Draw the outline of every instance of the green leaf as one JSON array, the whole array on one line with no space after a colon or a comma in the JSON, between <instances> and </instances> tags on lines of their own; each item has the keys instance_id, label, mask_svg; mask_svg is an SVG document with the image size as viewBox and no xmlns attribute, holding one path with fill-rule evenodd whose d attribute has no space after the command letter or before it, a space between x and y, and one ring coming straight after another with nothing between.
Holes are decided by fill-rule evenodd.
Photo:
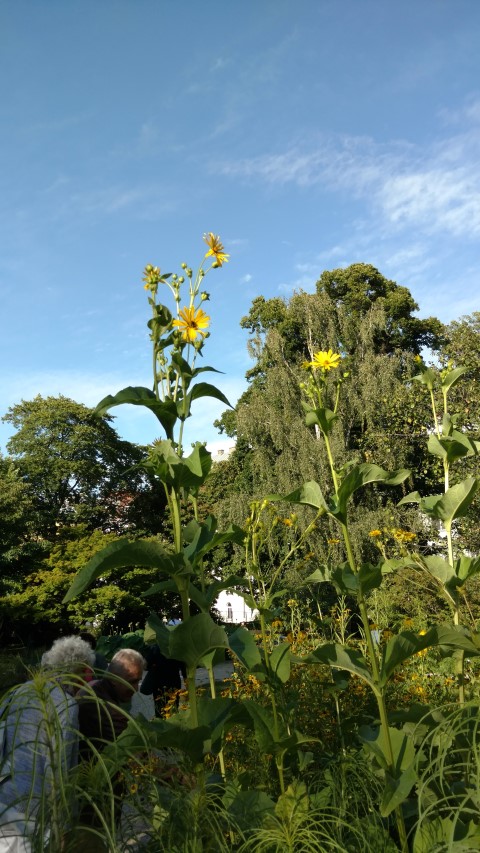
<instances>
[{"instance_id":1,"label":"green leaf","mask_svg":"<svg viewBox=\"0 0 480 853\"><path fill-rule=\"evenodd\" d=\"M461 458L471 456L477 453L476 443L470 440L465 436L455 430L451 436L443 436L439 438L433 433L430 436L428 442L428 449L431 454L447 460L450 464Z\"/></svg>"},{"instance_id":2,"label":"green leaf","mask_svg":"<svg viewBox=\"0 0 480 853\"><path fill-rule=\"evenodd\" d=\"M162 440L156 442L149 450L148 459L143 466L146 470L150 470L168 487L177 490L184 489L187 493L196 494L201 485L205 482L212 465L211 455L201 443L196 443L190 455L185 457L180 457L177 453L170 440Z\"/></svg>"},{"instance_id":3,"label":"green leaf","mask_svg":"<svg viewBox=\"0 0 480 853\"><path fill-rule=\"evenodd\" d=\"M225 395L215 386L209 383L202 382L195 385L190 392L186 395L185 400L179 403L180 410L178 412L179 417L184 420L189 416L192 402L202 397L209 397L220 401L229 407L232 408L232 407Z\"/></svg>"},{"instance_id":4,"label":"green leaf","mask_svg":"<svg viewBox=\"0 0 480 853\"><path fill-rule=\"evenodd\" d=\"M477 478L472 477L461 482L448 489L447 492L441 495L434 495L423 498L420 502L420 509L430 516L442 520L446 530L450 533L452 521L457 518L465 515L475 496L478 489L479 482Z\"/></svg>"},{"instance_id":5,"label":"green leaf","mask_svg":"<svg viewBox=\"0 0 480 853\"><path fill-rule=\"evenodd\" d=\"M382 817L386 817L406 800L417 781L417 772L412 764L397 777L393 778L388 775L386 785L384 789L380 805L380 813Z\"/></svg>"},{"instance_id":6,"label":"green leaf","mask_svg":"<svg viewBox=\"0 0 480 853\"><path fill-rule=\"evenodd\" d=\"M470 656L478 656L479 652L472 641L459 626L440 625L431 627L425 634L420 635L410 631L404 631L389 640L383 650L380 676L382 686L386 684L398 665L421 651L431 647L442 647L451 651L460 650L467 651Z\"/></svg>"},{"instance_id":7,"label":"green leaf","mask_svg":"<svg viewBox=\"0 0 480 853\"><path fill-rule=\"evenodd\" d=\"M357 651L336 643L329 643L317 647L315 650L302 659L304 664L312 664L323 663L335 668L348 671L360 677L365 681L373 688L374 686L370 670L364 657Z\"/></svg>"},{"instance_id":8,"label":"green leaf","mask_svg":"<svg viewBox=\"0 0 480 853\"><path fill-rule=\"evenodd\" d=\"M146 540L129 541L128 539L123 538L111 543L94 556L77 574L70 588L63 599L65 603L70 601L86 590L95 580L113 569L136 566L157 568L168 574L174 574L183 564L183 555L175 555L167 551L158 541Z\"/></svg>"},{"instance_id":9,"label":"green leaf","mask_svg":"<svg viewBox=\"0 0 480 853\"><path fill-rule=\"evenodd\" d=\"M260 668L264 668L261 654L259 649L255 642L253 634L243 627L239 627L229 636L229 647L246 669L253 672Z\"/></svg>"},{"instance_id":10,"label":"green leaf","mask_svg":"<svg viewBox=\"0 0 480 853\"><path fill-rule=\"evenodd\" d=\"M277 719L277 726L275 725L275 721L270 711L252 700L246 700L242 701L242 707L250 716L253 723L256 739L261 752L278 756L290 751L295 750L302 744L316 741L319 739L312 737L306 737L296 731L288 733L285 726L282 721ZM278 725L279 733L278 737L275 735Z\"/></svg>"},{"instance_id":11,"label":"green leaf","mask_svg":"<svg viewBox=\"0 0 480 853\"><path fill-rule=\"evenodd\" d=\"M440 376L441 380L441 387L444 389L449 389L454 387L454 386L459 380L468 370L468 367L462 366L455 369L449 371L445 374Z\"/></svg>"},{"instance_id":12,"label":"green leaf","mask_svg":"<svg viewBox=\"0 0 480 853\"><path fill-rule=\"evenodd\" d=\"M228 639L223 627L216 624L207 613L200 613L187 619L169 632L168 657L184 661L188 667L196 667L202 658L213 649L219 648L228 649Z\"/></svg>"},{"instance_id":13,"label":"green leaf","mask_svg":"<svg viewBox=\"0 0 480 853\"><path fill-rule=\"evenodd\" d=\"M383 725L377 726L360 726L359 735L362 742L375 756L381 768L397 777L405 770L412 766L415 756L414 742L405 732L392 727L388 727L388 740L387 731ZM390 760L389 742L393 756L393 766Z\"/></svg>"},{"instance_id":14,"label":"green leaf","mask_svg":"<svg viewBox=\"0 0 480 853\"><path fill-rule=\"evenodd\" d=\"M321 429L324 435L329 435L338 417L332 410L325 408L312 409L306 404L302 402L306 413L305 421L307 426L318 425Z\"/></svg>"},{"instance_id":15,"label":"green leaf","mask_svg":"<svg viewBox=\"0 0 480 853\"><path fill-rule=\"evenodd\" d=\"M411 473L405 469L389 472L377 465L366 463L362 463L352 468L342 482L339 488L334 505L330 512L344 524L347 522L347 503L351 496L360 488L371 483L379 483L390 486L401 484Z\"/></svg>"},{"instance_id":16,"label":"green leaf","mask_svg":"<svg viewBox=\"0 0 480 853\"><path fill-rule=\"evenodd\" d=\"M185 540L190 543L183 549L187 559L191 561L203 557L206 553L227 542L233 542L240 545L243 543L245 535L243 529L232 523L226 531L217 534L216 527L217 523L215 517L210 515L201 524L194 519L185 529Z\"/></svg>"},{"instance_id":17,"label":"green leaf","mask_svg":"<svg viewBox=\"0 0 480 853\"><path fill-rule=\"evenodd\" d=\"M253 827L261 826L266 815L273 814L275 805L274 801L263 791L257 789L239 790L236 786L235 781L231 781L226 784L223 803L229 813L234 819L236 825L243 829L251 831Z\"/></svg>"},{"instance_id":18,"label":"green leaf","mask_svg":"<svg viewBox=\"0 0 480 853\"><path fill-rule=\"evenodd\" d=\"M433 390L437 377L436 372L431 369L421 365L420 368L422 372L412 378L414 380L424 385L431 391Z\"/></svg>"},{"instance_id":19,"label":"green leaf","mask_svg":"<svg viewBox=\"0 0 480 853\"><path fill-rule=\"evenodd\" d=\"M168 399L164 402L158 401L153 391L147 388L130 386L123 389L116 394L106 396L97 406L94 413L99 416L103 415L113 407L124 404L140 405L151 410L161 424L168 438L173 440L173 431L175 423L177 419L177 407L173 400Z\"/></svg>"},{"instance_id":20,"label":"green leaf","mask_svg":"<svg viewBox=\"0 0 480 853\"><path fill-rule=\"evenodd\" d=\"M308 481L298 489L286 496L275 494L268 495L266 499L272 501L281 501L304 504L311 506L319 510L328 511L327 504L319 485L314 481Z\"/></svg>"},{"instance_id":21,"label":"green leaf","mask_svg":"<svg viewBox=\"0 0 480 853\"><path fill-rule=\"evenodd\" d=\"M270 665L274 674L282 683L286 683L290 677L291 663L291 652L289 643L284 642L276 645L270 655Z\"/></svg>"}]
</instances>

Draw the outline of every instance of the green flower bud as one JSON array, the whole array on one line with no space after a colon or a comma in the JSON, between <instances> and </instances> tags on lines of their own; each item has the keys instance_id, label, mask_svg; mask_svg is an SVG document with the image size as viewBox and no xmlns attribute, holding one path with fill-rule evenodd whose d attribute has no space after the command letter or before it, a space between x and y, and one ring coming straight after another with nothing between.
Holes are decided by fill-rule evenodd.
<instances>
[{"instance_id":1,"label":"green flower bud","mask_svg":"<svg viewBox=\"0 0 480 853\"><path fill-rule=\"evenodd\" d=\"M184 271L185 270L187 269L187 265L184 261L181 265L181 267Z\"/></svg>"},{"instance_id":2,"label":"green flower bud","mask_svg":"<svg viewBox=\"0 0 480 853\"><path fill-rule=\"evenodd\" d=\"M208 301L210 298L210 294L209 294L206 292L201 292L200 296L202 301Z\"/></svg>"},{"instance_id":3,"label":"green flower bud","mask_svg":"<svg viewBox=\"0 0 480 853\"><path fill-rule=\"evenodd\" d=\"M184 279L185 280L183 276L180 276L178 279L178 283L180 284L184 283Z\"/></svg>"}]
</instances>

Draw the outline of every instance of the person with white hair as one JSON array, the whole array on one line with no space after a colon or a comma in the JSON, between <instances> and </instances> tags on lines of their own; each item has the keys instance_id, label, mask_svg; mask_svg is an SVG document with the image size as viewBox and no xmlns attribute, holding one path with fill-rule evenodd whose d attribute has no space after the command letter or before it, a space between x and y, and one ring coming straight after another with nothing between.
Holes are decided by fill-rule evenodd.
<instances>
[{"instance_id":1,"label":"person with white hair","mask_svg":"<svg viewBox=\"0 0 480 853\"><path fill-rule=\"evenodd\" d=\"M2 699L0 712L0 853L30 851L32 838L43 838L48 827L52 831L52 813L58 814L58 797L64 791L69 772L78 761L78 708L75 695L82 683L82 673L94 664L94 653L88 643L75 636L57 639L50 650L44 653L41 660L41 669L32 679L8 692Z\"/></svg>"}]
</instances>

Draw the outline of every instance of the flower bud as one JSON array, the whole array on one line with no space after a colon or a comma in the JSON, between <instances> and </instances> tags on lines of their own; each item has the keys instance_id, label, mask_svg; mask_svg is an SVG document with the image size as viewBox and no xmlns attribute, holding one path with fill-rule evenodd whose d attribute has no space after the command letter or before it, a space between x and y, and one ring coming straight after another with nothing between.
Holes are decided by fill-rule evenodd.
<instances>
[{"instance_id":1,"label":"flower bud","mask_svg":"<svg viewBox=\"0 0 480 853\"><path fill-rule=\"evenodd\" d=\"M207 301L210 299L210 295L206 292L201 292L200 296L202 301Z\"/></svg>"},{"instance_id":2,"label":"flower bud","mask_svg":"<svg viewBox=\"0 0 480 853\"><path fill-rule=\"evenodd\" d=\"M178 279L178 283L180 284L184 283L184 279L185 280L183 276L180 276Z\"/></svg>"},{"instance_id":3,"label":"flower bud","mask_svg":"<svg viewBox=\"0 0 480 853\"><path fill-rule=\"evenodd\" d=\"M187 265L184 261L181 265L181 267L183 270L187 270Z\"/></svg>"}]
</instances>

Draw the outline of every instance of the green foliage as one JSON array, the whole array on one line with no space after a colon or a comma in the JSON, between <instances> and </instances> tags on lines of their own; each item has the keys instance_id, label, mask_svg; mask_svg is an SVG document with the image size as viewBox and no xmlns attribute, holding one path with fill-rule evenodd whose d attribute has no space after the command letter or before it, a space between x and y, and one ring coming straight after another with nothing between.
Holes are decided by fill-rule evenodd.
<instances>
[{"instance_id":1,"label":"green foliage","mask_svg":"<svg viewBox=\"0 0 480 853\"><path fill-rule=\"evenodd\" d=\"M82 523L86 524L90 530L100 527L110 530L122 530L139 521L135 506L136 496L150 487L139 470L131 470L142 460L143 452L140 448L121 440L105 418L95 418L92 410L63 396L43 398L39 394L34 400L21 402L10 408L3 420L13 425L17 431L9 440L7 446L29 490L36 512L36 533L44 538L53 539L61 526Z\"/></svg>"}]
</instances>

